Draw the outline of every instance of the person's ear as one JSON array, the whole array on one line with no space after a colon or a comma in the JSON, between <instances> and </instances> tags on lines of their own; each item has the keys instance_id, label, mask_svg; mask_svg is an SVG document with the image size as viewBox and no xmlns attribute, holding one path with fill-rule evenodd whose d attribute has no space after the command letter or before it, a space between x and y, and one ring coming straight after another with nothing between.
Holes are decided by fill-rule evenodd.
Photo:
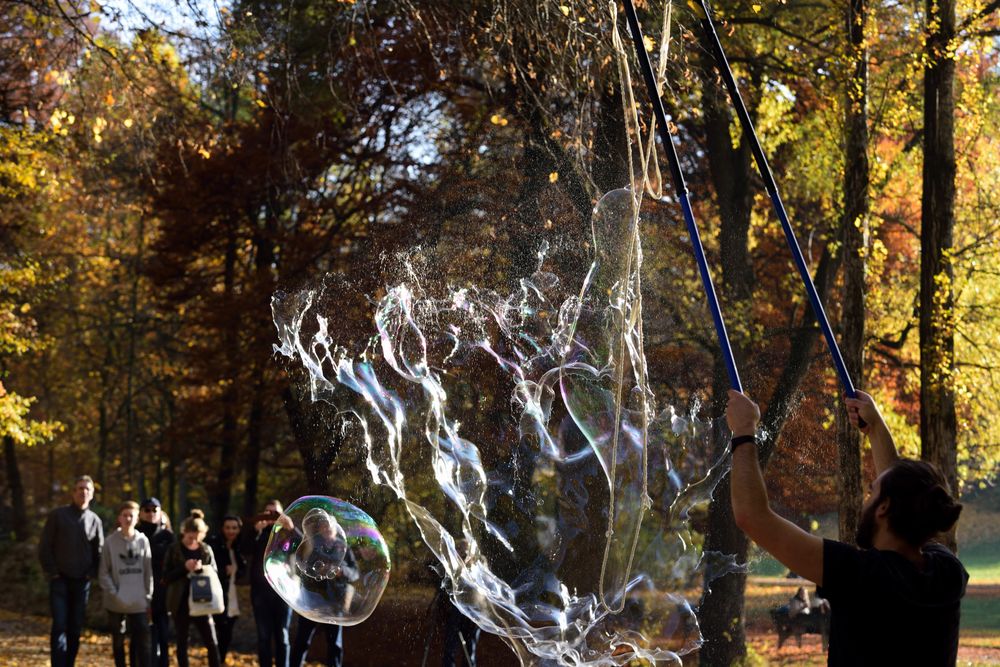
<instances>
[{"instance_id":1,"label":"person's ear","mask_svg":"<svg viewBox=\"0 0 1000 667\"><path fill-rule=\"evenodd\" d=\"M876 516L880 518L886 517L889 510L890 504L890 499L885 499L879 503L876 509Z\"/></svg>"}]
</instances>

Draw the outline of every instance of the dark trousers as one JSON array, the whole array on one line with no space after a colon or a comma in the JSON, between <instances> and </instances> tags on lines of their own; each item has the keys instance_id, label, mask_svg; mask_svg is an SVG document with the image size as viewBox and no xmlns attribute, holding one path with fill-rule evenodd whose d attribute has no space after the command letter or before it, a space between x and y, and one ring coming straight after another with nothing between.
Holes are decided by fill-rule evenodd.
<instances>
[{"instance_id":1,"label":"dark trousers","mask_svg":"<svg viewBox=\"0 0 1000 667\"><path fill-rule=\"evenodd\" d=\"M112 644L114 659L116 667L126 667L125 639L127 635L130 641L131 661L132 667L149 667L151 663L150 631L145 612L128 614L113 612L109 612L109 616L112 633Z\"/></svg>"},{"instance_id":2,"label":"dark trousers","mask_svg":"<svg viewBox=\"0 0 1000 667\"><path fill-rule=\"evenodd\" d=\"M326 667L343 667L343 626L332 624L320 624L299 615L297 622L298 626L292 648L290 667L303 667L313 638L318 627L323 626L326 634L327 654Z\"/></svg>"},{"instance_id":3,"label":"dark trousers","mask_svg":"<svg viewBox=\"0 0 1000 667\"><path fill-rule=\"evenodd\" d=\"M257 632L259 662L261 667L289 667L289 628L291 620L291 609L271 588L251 590L251 600Z\"/></svg>"},{"instance_id":4,"label":"dark trousers","mask_svg":"<svg viewBox=\"0 0 1000 667\"><path fill-rule=\"evenodd\" d=\"M90 582L87 578L77 579L60 576L50 581L50 606L53 619L50 641L51 663L53 667L74 667L79 647L79 641L89 594Z\"/></svg>"},{"instance_id":5,"label":"dark trousers","mask_svg":"<svg viewBox=\"0 0 1000 667\"><path fill-rule=\"evenodd\" d=\"M476 667L476 646L478 641L480 629L477 625L458 610L453 604L448 604L444 642L444 654L442 663L443 667L454 667L458 665L466 665L470 667Z\"/></svg>"},{"instance_id":6,"label":"dark trousers","mask_svg":"<svg viewBox=\"0 0 1000 667\"><path fill-rule=\"evenodd\" d=\"M233 633L233 628L239 616L230 617L225 613L214 615L214 621L218 640L220 659L224 664L230 647Z\"/></svg>"},{"instance_id":7,"label":"dark trousers","mask_svg":"<svg viewBox=\"0 0 1000 667\"><path fill-rule=\"evenodd\" d=\"M179 667L188 667L188 638L190 626L195 626L198 630L204 644L208 650L208 661L210 667L220 667L220 660L214 626L211 616L199 616L193 617L189 615L189 611L185 600L180 606L180 610L174 616L177 648L176 655Z\"/></svg>"},{"instance_id":8,"label":"dark trousers","mask_svg":"<svg viewBox=\"0 0 1000 667\"><path fill-rule=\"evenodd\" d=\"M157 609L157 605L154 603L150 628L151 632L152 654L152 663L154 667L170 667L169 652L169 618L165 608L161 609Z\"/></svg>"}]
</instances>

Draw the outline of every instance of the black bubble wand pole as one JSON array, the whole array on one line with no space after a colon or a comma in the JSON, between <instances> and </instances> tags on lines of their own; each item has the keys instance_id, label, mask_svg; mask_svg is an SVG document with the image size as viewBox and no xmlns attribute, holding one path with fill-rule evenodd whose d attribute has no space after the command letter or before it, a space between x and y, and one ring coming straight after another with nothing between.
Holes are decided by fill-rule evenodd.
<instances>
[{"instance_id":1,"label":"black bubble wand pole","mask_svg":"<svg viewBox=\"0 0 1000 667\"><path fill-rule=\"evenodd\" d=\"M681 207L699 270L729 378L731 387L742 393L742 386L704 250L690 204L688 191L658 91L654 74L644 43L637 15L632 0L623 0L630 33L634 44L640 69L647 88L658 131L669 161L670 171L678 200Z\"/></svg>"},{"instance_id":2,"label":"black bubble wand pole","mask_svg":"<svg viewBox=\"0 0 1000 667\"><path fill-rule=\"evenodd\" d=\"M785 235L786 241L806 290L812 309L824 336L845 393L853 399L858 394L850 376L800 247L790 223L774 178L762 149L754 127L738 88L713 22L707 0L700 0L700 4L693 1L688 3L699 15L700 21L712 48L716 66L724 81L733 105L739 118L745 137L749 142L759 172ZM865 426L862 420L860 426Z\"/></svg>"}]
</instances>

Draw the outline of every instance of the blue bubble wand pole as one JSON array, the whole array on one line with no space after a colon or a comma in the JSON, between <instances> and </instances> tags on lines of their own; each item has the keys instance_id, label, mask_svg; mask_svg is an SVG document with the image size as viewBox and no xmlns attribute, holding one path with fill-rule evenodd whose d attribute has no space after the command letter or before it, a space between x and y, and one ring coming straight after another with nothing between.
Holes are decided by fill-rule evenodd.
<instances>
[{"instance_id":1,"label":"blue bubble wand pole","mask_svg":"<svg viewBox=\"0 0 1000 667\"><path fill-rule=\"evenodd\" d=\"M660 137L667 155L676 194L682 210L720 345L732 389L742 392L742 386L704 250L690 204L688 191L657 88L654 73L644 43L637 15L632 0L624 0L625 11L630 32L636 51L638 61L648 92Z\"/></svg>"},{"instance_id":2,"label":"blue bubble wand pole","mask_svg":"<svg viewBox=\"0 0 1000 667\"><path fill-rule=\"evenodd\" d=\"M700 21L713 50L717 68L722 76L744 132L744 136L748 140L760 174L784 233L789 248L807 293L812 309L824 336L842 385L847 395L852 398L856 397L856 390L850 376L799 245L787 215L775 181L738 88L714 25L707 0L700 0L700 5L692 1L688 3L699 15Z\"/></svg>"}]
</instances>

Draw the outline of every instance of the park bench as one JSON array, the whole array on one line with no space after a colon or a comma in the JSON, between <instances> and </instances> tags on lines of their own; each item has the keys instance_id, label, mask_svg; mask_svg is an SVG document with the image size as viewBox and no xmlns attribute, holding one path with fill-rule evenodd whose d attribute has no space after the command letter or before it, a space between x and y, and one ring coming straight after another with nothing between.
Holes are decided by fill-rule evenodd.
<instances>
[{"instance_id":1,"label":"park bench","mask_svg":"<svg viewBox=\"0 0 1000 667\"><path fill-rule=\"evenodd\" d=\"M830 619L829 604L823 603L810 607L810 613L800 613L793 617L789 617L789 605L782 605L771 609L770 613L778 635L778 648L780 649L785 641L792 636L796 638L798 646L801 647L803 634L821 634L824 651L828 649Z\"/></svg>"}]
</instances>

